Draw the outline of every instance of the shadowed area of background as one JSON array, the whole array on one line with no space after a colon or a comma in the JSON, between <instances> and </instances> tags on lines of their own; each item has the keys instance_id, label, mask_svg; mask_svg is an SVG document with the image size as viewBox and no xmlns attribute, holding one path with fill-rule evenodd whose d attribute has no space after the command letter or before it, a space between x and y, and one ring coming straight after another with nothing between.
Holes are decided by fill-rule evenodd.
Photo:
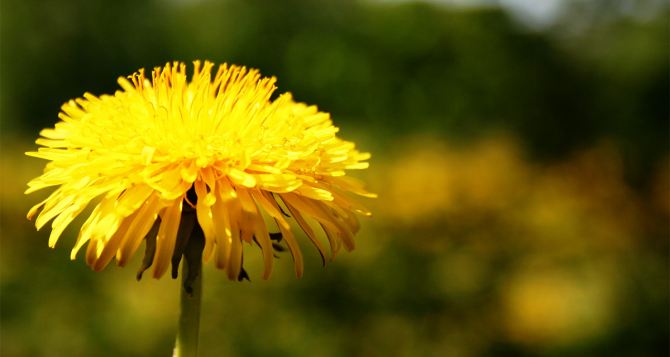
<instances>
[{"instance_id":1,"label":"shadowed area of background","mask_svg":"<svg viewBox=\"0 0 670 357\"><path fill-rule=\"evenodd\" d=\"M176 60L206 59L247 65L278 77L279 90L331 113L343 136L373 154L369 171L353 174L366 180L379 199L366 202L375 217L363 220L356 250L321 268L318 253L301 237L307 267L303 280L295 280L289 256L281 256L269 281L260 280L260 251L245 247L251 282L231 283L208 263L205 269L201 356L505 356L662 355L668 352L668 240L670 212L670 165L668 153L668 6L662 1L547 1L545 7L521 0L463 2L347 1L115 1L113 6L91 1L1 1L1 10L0 97L1 152L0 165L0 353L4 356L170 356L178 313L177 282L169 279L134 281L135 271L111 266L99 274L88 269L82 260L68 261L80 219L67 230L54 252L47 247L48 229L36 232L24 213L46 193L23 196L27 180L40 174L45 162L25 156L41 128L54 125L61 104L88 91L97 95L116 91L116 77Z\"/></svg>"}]
</instances>

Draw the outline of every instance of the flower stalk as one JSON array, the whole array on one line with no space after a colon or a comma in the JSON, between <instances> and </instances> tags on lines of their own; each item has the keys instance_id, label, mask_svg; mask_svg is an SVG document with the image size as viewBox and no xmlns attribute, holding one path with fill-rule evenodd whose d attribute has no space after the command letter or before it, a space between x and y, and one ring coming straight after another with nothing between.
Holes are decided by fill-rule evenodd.
<instances>
[{"instance_id":1,"label":"flower stalk","mask_svg":"<svg viewBox=\"0 0 670 357\"><path fill-rule=\"evenodd\" d=\"M180 286L180 312L176 342L173 357L196 357L198 352L199 332L200 317L202 293L202 253L204 245L204 239L202 235L202 231L197 224L190 238L189 238L184 251L184 260L182 266L182 283Z\"/></svg>"},{"instance_id":2,"label":"flower stalk","mask_svg":"<svg viewBox=\"0 0 670 357\"><path fill-rule=\"evenodd\" d=\"M180 289L180 313L178 330L175 347L174 357L193 357L197 356L199 331L200 313L201 304L202 282L201 274L200 273L193 283L193 289L190 295L182 285ZM184 277L188 267L185 265L183 268Z\"/></svg>"}]
</instances>

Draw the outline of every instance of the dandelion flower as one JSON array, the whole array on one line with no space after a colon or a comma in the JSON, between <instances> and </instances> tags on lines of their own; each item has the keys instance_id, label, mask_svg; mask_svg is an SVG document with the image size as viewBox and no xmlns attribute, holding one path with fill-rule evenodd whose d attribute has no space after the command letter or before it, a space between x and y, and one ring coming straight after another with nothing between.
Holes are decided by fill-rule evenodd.
<instances>
[{"instance_id":1,"label":"dandelion flower","mask_svg":"<svg viewBox=\"0 0 670 357\"><path fill-rule=\"evenodd\" d=\"M28 183L26 194L49 187L57 187L47 198L29 210L28 219L35 217L38 230L52 220L49 246L53 247L66 227L90 205L92 211L81 227L71 255L72 260L86 243L86 263L96 270L102 270L113 258L123 267L146 240L146 252L142 270L152 267L152 276L159 279L173 262L179 264L186 240L198 229L204 238L203 261L211 260L233 280L245 274L242 265L244 244L259 246L263 258L265 279L271 274L275 241L280 239L288 246L298 277L304 272L302 255L291 225L291 221L304 232L325 260L326 250L316 227L324 232L333 258L342 246L348 251L354 248L353 236L359 228L356 215L370 215L368 211L352 198L351 194L372 197L357 180L345 175L347 170L366 169L370 155L356 150L354 143L340 139L329 115L312 106L296 102L288 92L274 97L276 78L262 78L257 70L224 64L215 69L212 63L195 61L192 78L188 81L185 63L174 62L153 70L149 80L142 69L131 76L117 79L121 88L112 95L96 96L88 93L63 105L55 128L42 130L36 143L42 147L26 155L48 160L43 174Z\"/></svg>"}]
</instances>

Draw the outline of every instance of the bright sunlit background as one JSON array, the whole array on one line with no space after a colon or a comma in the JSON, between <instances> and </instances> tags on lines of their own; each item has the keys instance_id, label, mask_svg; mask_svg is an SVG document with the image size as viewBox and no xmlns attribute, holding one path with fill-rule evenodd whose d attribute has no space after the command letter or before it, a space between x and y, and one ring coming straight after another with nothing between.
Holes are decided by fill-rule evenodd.
<instances>
[{"instance_id":1,"label":"bright sunlit background","mask_svg":"<svg viewBox=\"0 0 670 357\"><path fill-rule=\"evenodd\" d=\"M41 128L54 125L61 103L89 91L97 95L116 91L116 77L176 60L204 59L248 65L279 78L279 89L331 113L344 138L356 141L361 149L372 152L371 169L353 174L366 180L379 199L365 201L375 216L363 220L357 249L322 268L316 251L302 238L306 262L305 278L295 279L290 256L281 256L270 281L260 279L259 252L248 246L251 282L231 282L209 264L205 267L201 356L659 356L668 354L668 248L670 209L670 161L668 139L668 4L661 0L501 0L412 2L395 0L263 1L258 0L76 1L2 0L1 4L0 103L1 146L0 347L1 356L170 356L178 314L178 282L170 279L135 281L135 269L111 266L101 273L93 273L82 260L68 260L78 223L69 228L54 251L47 247L48 228L37 233L24 214L48 192L23 196L27 180L39 175L45 162L25 156Z\"/></svg>"}]
</instances>

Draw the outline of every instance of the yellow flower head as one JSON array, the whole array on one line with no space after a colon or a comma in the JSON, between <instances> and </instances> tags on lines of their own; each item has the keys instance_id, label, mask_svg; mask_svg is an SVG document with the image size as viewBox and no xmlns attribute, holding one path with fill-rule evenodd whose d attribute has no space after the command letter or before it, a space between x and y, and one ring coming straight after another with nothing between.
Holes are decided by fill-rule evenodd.
<instances>
[{"instance_id":1,"label":"yellow flower head","mask_svg":"<svg viewBox=\"0 0 670 357\"><path fill-rule=\"evenodd\" d=\"M370 215L367 210L348 197L348 193L375 197L363 189L361 183L344 175L347 169L367 169L370 155L356 150L354 144L339 138L328 114L293 100L291 94L285 93L272 100L276 78L262 78L257 70L221 64L212 77L213 63L195 61L193 77L188 82L185 64L176 62L153 70L151 80L145 77L143 70L117 81L122 89L111 95L94 96L90 93L64 104L55 128L42 130L36 144L43 146L27 155L49 160L43 174L28 183L27 194L53 185L58 187L48 198L33 207L28 214L29 219L36 215L37 230L53 219L49 245L53 247L66 226L93 201L93 210L81 227L71 258L87 243L86 262L95 270L101 270L115 257L119 265L124 266L146 238L147 244L144 269L152 265L154 278L162 277L174 256L178 265L185 242L196 230L204 237L203 260L211 259L233 279L245 274L241 264L243 243L254 244L262 249L265 279L270 276L273 258L273 240L284 239L294 260L296 273L300 277L303 270L301 251L289 224L293 219L324 257L325 248L312 226L317 224L324 231L333 257L342 245L348 250L354 249L353 236L359 228L355 214ZM276 223L278 233L268 233Z\"/></svg>"}]
</instances>

